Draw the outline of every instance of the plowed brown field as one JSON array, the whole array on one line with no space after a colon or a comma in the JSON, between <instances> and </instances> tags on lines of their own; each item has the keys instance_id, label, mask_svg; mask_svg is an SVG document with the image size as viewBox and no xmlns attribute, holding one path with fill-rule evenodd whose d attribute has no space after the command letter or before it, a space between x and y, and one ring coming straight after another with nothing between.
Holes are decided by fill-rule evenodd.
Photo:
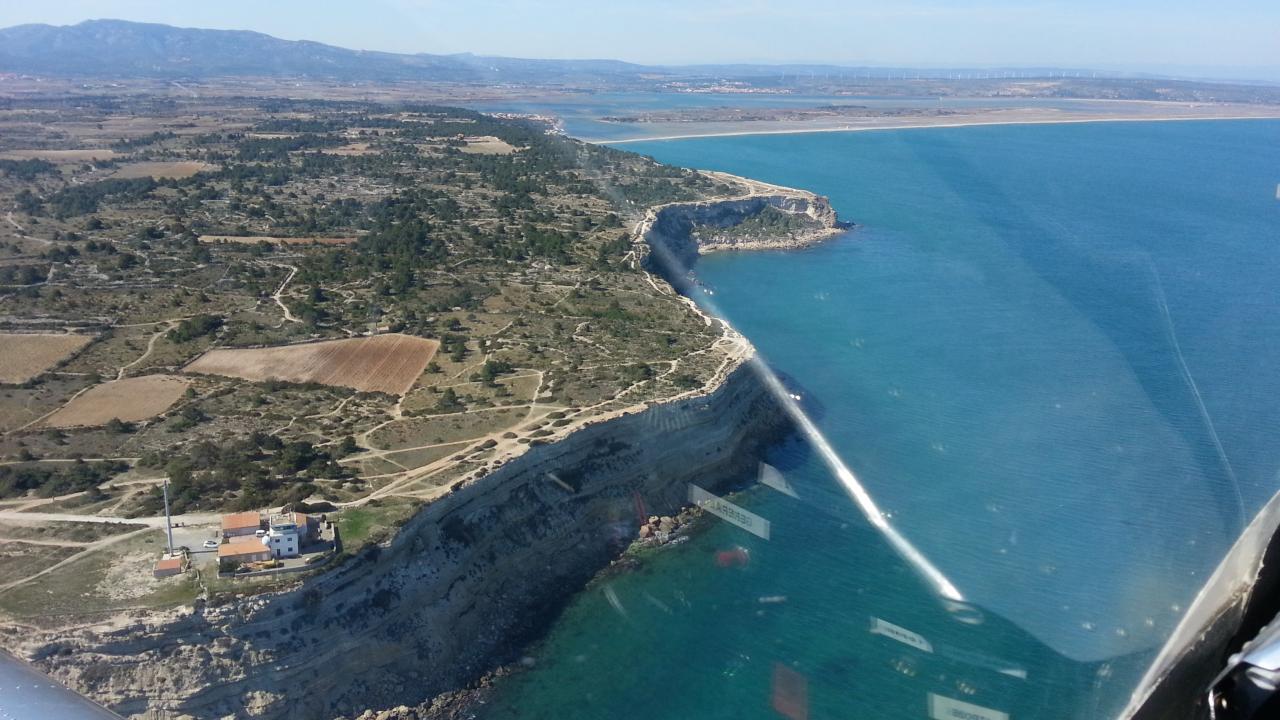
<instances>
[{"instance_id":1,"label":"plowed brown field","mask_svg":"<svg viewBox=\"0 0 1280 720\"><path fill-rule=\"evenodd\" d=\"M164 412L182 396L188 385L188 379L166 375L148 375L101 383L82 393L44 420L43 425L50 427L70 427L102 425L115 418L128 422L144 420Z\"/></svg>"},{"instance_id":2,"label":"plowed brown field","mask_svg":"<svg viewBox=\"0 0 1280 720\"><path fill-rule=\"evenodd\" d=\"M0 383L23 383L50 368L60 360L81 349L91 341L92 337L85 335L61 334L24 334L0 333Z\"/></svg>"},{"instance_id":3,"label":"plowed brown field","mask_svg":"<svg viewBox=\"0 0 1280 720\"><path fill-rule=\"evenodd\" d=\"M422 373L439 346L438 341L393 333L374 336L255 349L220 349L210 350L186 366L183 372L229 376L254 381L273 379L299 383L312 382L399 395L407 392Z\"/></svg>"},{"instance_id":4,"label":"plowed brown field","mask_svg":"<svg viewBox=\"0 0 1280 720\"><path fill-rule=\"evenodd\" d=\"M162 178L187 178L203 171L214 170L215 166L204 162L186 161L167 162L163 161L147 161L123 165L110 176L124 179L145 177Z\"/></svg>"}]
</instances>

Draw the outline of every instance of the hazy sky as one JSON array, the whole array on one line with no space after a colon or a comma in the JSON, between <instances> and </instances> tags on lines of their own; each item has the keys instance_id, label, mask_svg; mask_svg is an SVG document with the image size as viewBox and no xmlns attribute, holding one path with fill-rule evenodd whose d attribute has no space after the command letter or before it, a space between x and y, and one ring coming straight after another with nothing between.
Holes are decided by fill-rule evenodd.
<instances>
[{"instance_id":1,"label":"hazy sky","mask_svg":"<svg viewBox=\"0 0 1280 720\"><path fill-rule=\"evenodd\" d=\"M0 3L0 26L39 21L63 25L91 18L110 17L197 27L251 29L290 39L310 39L352 48L435 53L471 52L525 57L614 58L647 63L736 62L827 62L849 64L936 66L1044 65L1117 69L1197 72L1212 68L1280 70L1280 0L949 0L365 0L341 3L324 0L51 0Z\"/></svg>"}]
</instances>

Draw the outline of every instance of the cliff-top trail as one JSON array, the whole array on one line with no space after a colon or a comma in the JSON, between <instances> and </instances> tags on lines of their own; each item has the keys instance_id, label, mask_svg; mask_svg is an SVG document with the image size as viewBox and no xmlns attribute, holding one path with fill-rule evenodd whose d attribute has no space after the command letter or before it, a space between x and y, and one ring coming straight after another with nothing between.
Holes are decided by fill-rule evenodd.
<instances>
[{"instance_id":1,"label":"cliff-top trail","mask_svg":"<svg viewBox=\"0 0 1280 720\"><path fill-rule=\"evenodd\" d=\"M336 716L428 698L466 686L540 628L543 615L610 561L643 525L634 508L675 513L692 478L707 486L753 468L760 450L787 422L749 369L750 343L676 291L700 251L801 246L842 229L823 197L728 175L666 167L644 157L563 138L540 122L426 105L186 97L159 108L142 97L99 99L47 116L39 96L0 110L0 204L7 209L0 242L0 358L13 373L0 392L0 643L121 714ZM319 545L278 572L256 557L228 555L218 522L227 511L278 513L283 507L323 518ZM182 573L152 577L167 542L162 485L167 482Z\"/></svg>"}]
</instances>

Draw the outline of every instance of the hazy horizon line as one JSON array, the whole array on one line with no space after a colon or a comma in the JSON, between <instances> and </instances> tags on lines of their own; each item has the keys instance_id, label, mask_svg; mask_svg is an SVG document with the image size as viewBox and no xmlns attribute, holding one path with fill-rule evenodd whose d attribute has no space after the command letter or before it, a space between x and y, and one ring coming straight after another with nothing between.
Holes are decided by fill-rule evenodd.
<instances>
[{"instance_id":1,"label":"hazy horizon line","mask_svg":"<svg viewBox=\"0 0 1280 720\"><path fill-rule=\"evenodd\" d=\"M1063 79L1102 75L1099 79L1163 79L1188 81L1280 84L1280 65L1191 65L1175 63L1153 63L1137 68L1109 64L1087 65L1024 62L936 64L885 63L873 60L815 60L725 59L710 61L676 62L646 61L615 56L503 54L479 51L444 52L427 50L407 51L342 44L303 37L291 37L246 27L213 27L107 17L89 17L72 23L32 22L3 26L0 31L29 25L67 28L89 23L106 22L156 26L186 30L252 33L283 41L313 43L355 52L373 52L394 55L428 55L446 57L484 57L515 60L565 62L615 62L647 68L726 68L737 67L790 69L827 68L834 70L888 73L903 72L903 78L869 77L865 79L945 79L960 80L983 79L1019 79L1015 77L929 77L907 78L907 73L1048 73L1051 78L1055 72ZM1029 75L1027 79L1047 77L1045 75Z\"/></svg>"}]
</instances>

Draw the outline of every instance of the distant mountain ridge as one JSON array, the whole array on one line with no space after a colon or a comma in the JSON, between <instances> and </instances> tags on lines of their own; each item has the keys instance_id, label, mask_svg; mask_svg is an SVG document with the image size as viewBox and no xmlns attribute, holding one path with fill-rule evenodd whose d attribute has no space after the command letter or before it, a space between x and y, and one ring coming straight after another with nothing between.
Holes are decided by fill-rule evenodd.
<instances>
[{"instance_id":1,"label":"distant mountain ridge","mask_svg":"<svg viewBox=\"0 0 1280 720\"><path fill-rule=\"evenodd\" d=\"M1087 78L1170 78L1166 76L1049 67L946 69L841 66L828 64L710 64L679 66L644 65L615 60L545 60L459 54L407 54L349 49L312 41L290 41L253 31L182 28L161 24L104 19L63 26L28 24L0 29L0 73L107 78L195 79L217 77L267 77L346 81L424 81L496 84L572 84L580 86L647 86L673 81L764 80L780 86L806 80L908 79Z\"/></svg>"},{"instance_id":2,"label":"distant mountain ridge","mask_svg":"<svg viewBox=\"0 0 1280 720\"><path fill-rule=\"evenodd\" d=\"M215 76L307 77L340 80L427 80L451 82L532 82L634 76L653 69L613 60L560 61L495 58L467 55L405 54L352 50L310 41L291 41L252 31L179 28L167 25L116 20L92 20L69 26L30 24L0 29L0 72L101 77L144 77L173 78Z\"/></svg>"}]
</instances>

